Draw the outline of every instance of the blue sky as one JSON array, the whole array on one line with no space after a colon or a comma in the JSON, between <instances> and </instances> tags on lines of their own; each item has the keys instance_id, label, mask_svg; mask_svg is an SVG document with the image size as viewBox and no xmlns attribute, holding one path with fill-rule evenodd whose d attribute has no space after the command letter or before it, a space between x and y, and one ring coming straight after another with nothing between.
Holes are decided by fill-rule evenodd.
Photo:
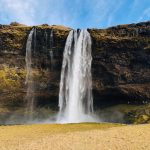
<instances>
[{"instance_id":1,"label":"blue sky","mask_svg":"<svg viewBox=\"0 0 150 150\"><path fill-rule=\"evenodd\" d=\"M150 0L0 0L0 24L8 24L15 21L28 25L37 25L46 23L50 25L62 25L74 28L104 28L115 25L120 24L134 23L139 22L146 21L150 20Z\"/></svg>"}]
</instances>

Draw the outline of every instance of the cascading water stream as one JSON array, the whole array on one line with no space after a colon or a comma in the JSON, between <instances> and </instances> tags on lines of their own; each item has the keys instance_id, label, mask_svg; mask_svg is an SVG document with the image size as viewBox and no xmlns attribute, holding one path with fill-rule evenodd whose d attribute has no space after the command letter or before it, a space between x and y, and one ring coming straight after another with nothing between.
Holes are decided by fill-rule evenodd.
<instances>
[{"instance_id":1,"label":"cascading water stream","mask_svg":"<svg viewBox=\"0 0 150 150\"><path fill-rule=\"evenodd\" d=\"M30 33L27 40L26 49L26 55L25 59L26 63L26 70L27 74L26 75L26 79L25 83L27 86L27 91L26 96L25 98L27 102L26 112L25 116L26 114L26 119L28 120L32 120L34 107L34 85L32 71L32 42L33 36L34 34L34 38L35 40L36 33L36 29L33 28L30 32ZM35 41L34 39L34 43L35 45ZM34 48L35 50L35 46L34 44Z\"/></svg>"},{"instance_id":2,"label":"cascading water stream","mask_svg":"<svg viewBox=\"0 0 150 150\"><path fill-rule=\"evenodd\" d=\"M50 53L49 51L50 56L51 66L51 71L53 69L54 65L54 60L53 47L53 30L51 30L50 39Z\"/></svg>"},{"instance_id":3,"label":"cascading water stream","mask_svg":"<svg viewBox=\"0 0 150 150\"><path fill-rule=\"evenodd\" d=\"M34 55L36 51L36 28L34 28Z\"/></svg>"},{"instance_id":4,"label":"cascading water stream","mask_svg":"<svg viewBox=\"0 0 150 150\"><path fill-rule=\"evenodd\" d=\"M92 60L91 51L91 38L89 32L86 30L82 30L78 32L72 30L68 35L64 51L63 58L60 86L59 99L59 112L57 122L62 123L67 123L88 122L95 122L96 120L93 115L93 104L92 89L92 85L91 64Z\"/></svg>"}]
</instances>

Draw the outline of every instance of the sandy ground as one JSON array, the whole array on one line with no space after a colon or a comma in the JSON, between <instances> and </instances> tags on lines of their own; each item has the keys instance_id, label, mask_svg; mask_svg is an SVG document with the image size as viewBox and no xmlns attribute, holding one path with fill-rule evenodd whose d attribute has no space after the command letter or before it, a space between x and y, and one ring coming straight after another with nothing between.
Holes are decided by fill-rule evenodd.
<instances>
[{"instance_id":1,"label":"sandy ground","mask_svg":"<svg viewBox=\"0 0 150 150\"><path fill-rule=\"evenodd\" d=\"M108 124L76 124L71 125L35 125L13 126L0 126L0 150L150 150L150 125L141 125L123 126Z\"/></svg>"}]
</instances>

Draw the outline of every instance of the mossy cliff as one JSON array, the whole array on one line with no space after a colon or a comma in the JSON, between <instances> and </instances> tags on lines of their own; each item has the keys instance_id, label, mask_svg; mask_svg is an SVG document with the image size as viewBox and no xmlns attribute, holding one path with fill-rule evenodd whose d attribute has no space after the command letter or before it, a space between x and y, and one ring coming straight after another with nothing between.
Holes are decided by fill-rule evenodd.
<instances>
[{"instance_id":1,"label":"mossy cliff","mask_svg":"<svg viewBox=\"0 0 150 150\"><path fill-rule=\"evenodd\" d=\"M88 29L91 35L92 41L92 54L93 58L92 65L93 84L94 104L95 108L99 108L105 106L109 106L117 104L142 104L150 101L150 22L145 22L143 23L116 26L106 29ZM54 26L42 25L40 26L36 26L36 50L33 56L33 64L32 64L34 76L36 104L39 106L44 106L56 108L58 103L59 84L63 53L66 39L68 34L71 29L61 26ZM0 87L0 104L7 105L8 107L21 106L25 104L24 98L26 94L25 75L26 77L25 64L25 57L27 37L32 27L16 24L10 25L0 25L0 80L1 84ZM49 54L50 50L50 33L53 29L54 38L53 47L52 47L54 58L52 67ZM45 33L48 35L46 40Z\"/></svg>"},{"instance_id":2,"label":"mossy cliff","mask_svg":"<svg viewBox=\"0 0 150 150\"><path fill-rule=\"evenodd\" d=\"M114 27L109 28L105 30L97 29L91 29L89 30L91 34L93 43L93 71L94 91L96 100L94 101L101 105L107 103L108 105L122 103L138 104L147 103L150 99L150 22L143 23L134 24L126 25L122 25Z\"/></svg>"},{"instance_id":3,"label":"mossy cliff","mask_svg":"<svg viewBox=\"0 0 150 150\"><path fill-rule=\"evenodd\" d=\"M50 105L54 103L55 107L57 106L58 95L60 75L62 58L63 49L65 45L65 41L67 37L68 33L70 29L62 26L51 26L43 25L41 26L36 26L37 31L36 42L36 51L33 55L32 61L33 73L33 78L35 85L35 94L37 105L42 105L46 106ZM7 105L8 107L22 106L26 103L24 100L26 93L27 88L25 84L26 71L25 67L25 60L26 46L27 38L29 33L32 28L27 26L16 24L18 25L0 25L0 79L1 83L0 88L0 104ZM51 63L49 54L50 46L50 33L53 29L54 36L53 49L54 56L53 69ZM46 33L48 38L46 43L45 34Z\"/></svg>"}]
</instances>

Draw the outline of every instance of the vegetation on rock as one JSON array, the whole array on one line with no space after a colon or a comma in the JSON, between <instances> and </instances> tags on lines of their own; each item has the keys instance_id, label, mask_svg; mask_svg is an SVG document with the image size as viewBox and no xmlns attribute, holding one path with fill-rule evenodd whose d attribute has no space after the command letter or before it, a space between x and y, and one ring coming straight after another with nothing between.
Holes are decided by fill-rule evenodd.
<instances>
[{"instance_id":1,"label":"vegetation on rock","mask_svg":"<svg viewBox=\"0 0 150 150\"><path fill-rule=\"evenodd\" d=\"M93 58L92 65L93 85L94 103L95 109L121 104L144 104L150 101L150 28L150 22L141 23L128 25L124 25L113 27L106 29L88 29L92 39L92 54ZM71 29L66 27L53 25L51 26L45 24L43 25L35 26L37 30L36 41L36 51L33 55L33 63L32 63L34 79L36 85L36 89L35 93L37 101L37 105L47 107L52 106L57 110L60 75L63 55L63 51L68 34ZM26 93L25 78L26 74L25 67L25 63L26 43L29 32L34 27L23 25L15 22L10 25L0 25L0 82L1 82L0 87L1 94L0 95L0 102L4 102L6 106L23 105L24 97ZM52 49L54 57L54 67L51 69L50 56L50 33L52 29L53 31L54 40ZM135 119L128 120L128 122L148 122L147 114L141 113L138 121L133 120ZM131 118L129 111L126 115ZM134 117L137 112L133 111ZM45 33L48 35L46 40Z\"/></svg>"}]
</instances>

